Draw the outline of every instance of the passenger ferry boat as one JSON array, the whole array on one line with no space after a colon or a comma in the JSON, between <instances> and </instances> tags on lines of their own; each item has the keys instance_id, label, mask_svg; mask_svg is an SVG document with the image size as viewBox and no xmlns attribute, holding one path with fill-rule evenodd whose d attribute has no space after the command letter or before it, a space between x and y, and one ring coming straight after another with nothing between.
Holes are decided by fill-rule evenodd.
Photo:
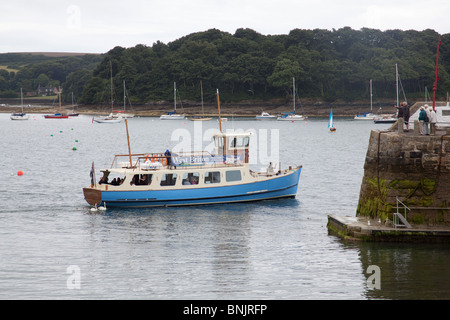
<instances>
[{"instance_id":1,"label":"passenger ferry boat","mask_svg":"<svg viewBox=\"0 0 450 320\"><path fill-rule=\"evenodd\" d=\"M102 174L100 181L96 181L93 167L91 173L91 185L83 190L86 201L93 206L106 204L108 208L115 207L146 207L196 205L252 201L279 198L295 198L302 166L293 167L275 172L269 169L265 172L255 172L250 170L248 158L249 151L250 133L231 134L219 133L213 136L217 153L213 155L205 152L198 152L174 154L166 153L152 153L121 155L116 155L110 168L100 170Z\"/></svg>"},{"instance_id":2,"label":"passenger ferry boat","mask_svg":"<svg viewBox=\"0 0 450 320\"><path fill-rule=\"evenodd\" d=\"M91 170L91 185L83 189L85 200L93 206L124 207L142 207L177 206L241 202L280 198L295 198L297 191L302 165L274 172L271 163L266 172L255 172L250 170L249 155L251 133L222 133L219 96L217 91L220 132L213 136L215 147L214 155L204 151L198 152L188 152L173 154L168 150L164 153L153 153L131 154L130 146L128 155L115 155L114 159L110 168L100 170L103 174L98 182L96 181L94 163ZM125 119L127 130L127 137L129 143L127 119Z\"/></svg>"}]
</instances>

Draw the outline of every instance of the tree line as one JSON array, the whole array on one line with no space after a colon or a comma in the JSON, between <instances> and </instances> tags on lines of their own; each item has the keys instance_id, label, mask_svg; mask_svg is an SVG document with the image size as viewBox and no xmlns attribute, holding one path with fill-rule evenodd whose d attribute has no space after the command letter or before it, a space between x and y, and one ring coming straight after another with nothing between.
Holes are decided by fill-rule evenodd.
<instances>
[{"instance_id":1,"label":"tree line","mask_svg":"<svg viewBox=\"0 0 450 320\"><path fill-rule=\"evenodd\" d=\"M288 98L292 93L292 77L296 78L296 90L301 98L310 98L331 102L339 100L344 101L367 100L369 96L369 80L373 81L374 99L395 99L395 64L399 71L401 87L409 100L423 99L427 90L431 96L436 70L436 51L439 34L431 29L421 31L381 30L364 28L359 31L347 27L336 30L315 29L311 30L295 29L284 35L263 35L251 29L239 29L233 34L215 29L190 34L167 44L159 41L150 46L140 44L130 48L116 47L103 55L63 58L33 63L13 74L0 69L0 94L6 90L17 91L19 87L34 86L38 83L55 81L63 87L64 97L68 102L71 91L83 104L100 104L110 100L110 78L112 69L114 100L122 100L124 80L129 99L136 104L173 99L173 83L176 81L181 100L201 101L200 83L202 83L205 101L214 101L216 88L220 89L221 99L228 102L237 102L245 100L265 100ZM441 36L438 97L443 98L450 89L450 79L447 69L450 62L450 33ZM0 65L4 64L0 56Z\"/></svg>"}]
</instances>

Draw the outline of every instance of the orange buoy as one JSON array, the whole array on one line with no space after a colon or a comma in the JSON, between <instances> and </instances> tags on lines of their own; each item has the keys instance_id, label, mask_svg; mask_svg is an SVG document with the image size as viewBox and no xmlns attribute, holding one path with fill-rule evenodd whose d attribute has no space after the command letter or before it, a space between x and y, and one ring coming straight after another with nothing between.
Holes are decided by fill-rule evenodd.
<instances>
[{"instance_id":1,"label":"orange buoy","mask_svg":"<svg viewBox=\"0 0 450 320\"><path fill-rule=\"evenodd\" d=\"M23 171L19 170L17 173L18 176L22 176L23 175Z\"/></svg>"}]
</instances>

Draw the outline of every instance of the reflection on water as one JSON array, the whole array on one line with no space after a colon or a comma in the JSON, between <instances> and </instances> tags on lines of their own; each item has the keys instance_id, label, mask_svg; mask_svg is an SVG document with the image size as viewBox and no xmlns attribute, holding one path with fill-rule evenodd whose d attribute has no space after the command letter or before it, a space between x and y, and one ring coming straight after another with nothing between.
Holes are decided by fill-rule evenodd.
<instances>
[{"instance_id":1,"label":"reflection on water","mask_svg":"<svg viewBox=\"0 0 450 320\"><path fill-rule=\"evenodd\" d=\"M450 251L441 244L398 244L382 243L376 244L361 243L354 246L360 251L363 270L367 270L369 265L377 265L381 271L381 286L380 290L366 290L366 297L373 299L450 299L450 270L447 268L450 264Z\"/></svg>"},{"instance_id":2,"label":"reflection on water","mask_svg":"<svg viewBox=\"0 0 450 320\"><path fill-rule=\"evenodd\" d=\"M303 164L297 198L249 203L173 208L129 209L109 209L103 214L90 214L81 189L90 183L89 172L93 161L97 170L111 164L113 154L125 154L128 149L124 125L94 125L89 117L82 116L62 121L52 121L37 117L19 123L9 120L9 115L0 115L0 127L2 156L0 196L0 299L56 298L61 299L314 299L424 299L449 298L449 250L443 245L352 243L330 235L326 227L328 214L354 216L356 209L370 130L383 128L377 125L344 119L336 119L337 132L330 134L326 119L314 119L296 123L266 122L249 120L229 121L224 125L229 128L279 130L280 147L279 156L283 166ZM171 141L171 133L181 129L195 132L194 122L167 122L149 118L134 118L129 120L132 152L164 151L179 141ZM380 266L381 289L369 289L367 268L372 265ZM69 266L77 266L81 274L81 289L69 290L67 286ZM217 122L203 123L203 131L217 128ZM17 170L24 170L22 178L16 175Z\"/></svg>"}]
</instances>

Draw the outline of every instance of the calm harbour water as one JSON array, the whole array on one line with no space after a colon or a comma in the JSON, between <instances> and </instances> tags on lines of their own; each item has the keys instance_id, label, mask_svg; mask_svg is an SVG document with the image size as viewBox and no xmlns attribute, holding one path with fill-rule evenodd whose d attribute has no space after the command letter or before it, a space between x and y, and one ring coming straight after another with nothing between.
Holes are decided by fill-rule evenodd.
<instances>
[{"instance_id":1,"label":"calm harbour water","mask_svg":"<svg viewBox=\"0 0 450 320\"><path fill-rule=\"evenodd\" d=\"M46 120L40 115L32 115L28 121L11 121L8 114L0 114L1 151L2 155L0 194L0 299L420 299L450 299L450 249L448 245L384 244L346 242L327 233L327 214L355 216L370 131L389 126L348 119L336 119L337 133L328 132L326 119L312 119L302 122L238 120L225 123L223 127L279 134L279 156L282 166L303 164L297 199L278 200L250 203L177 208L109 209L103 214L90 214L81 189L90 183L89 171L94 160L97 175L101 167L109 167L115 153L126 154L128 149L124 124L95 124L89 116L60 120ZM128 120L132 152L162 152L178 143L178 133L199 131L193 121L162 121L156 118L135 118ZM367 268L374 264L381 269L380 290L369 286ZM202 123L201 134L219 125L214 121ZM17 170L23 170L24 176L17 176Z\"/></svg>"}]
</instances>

